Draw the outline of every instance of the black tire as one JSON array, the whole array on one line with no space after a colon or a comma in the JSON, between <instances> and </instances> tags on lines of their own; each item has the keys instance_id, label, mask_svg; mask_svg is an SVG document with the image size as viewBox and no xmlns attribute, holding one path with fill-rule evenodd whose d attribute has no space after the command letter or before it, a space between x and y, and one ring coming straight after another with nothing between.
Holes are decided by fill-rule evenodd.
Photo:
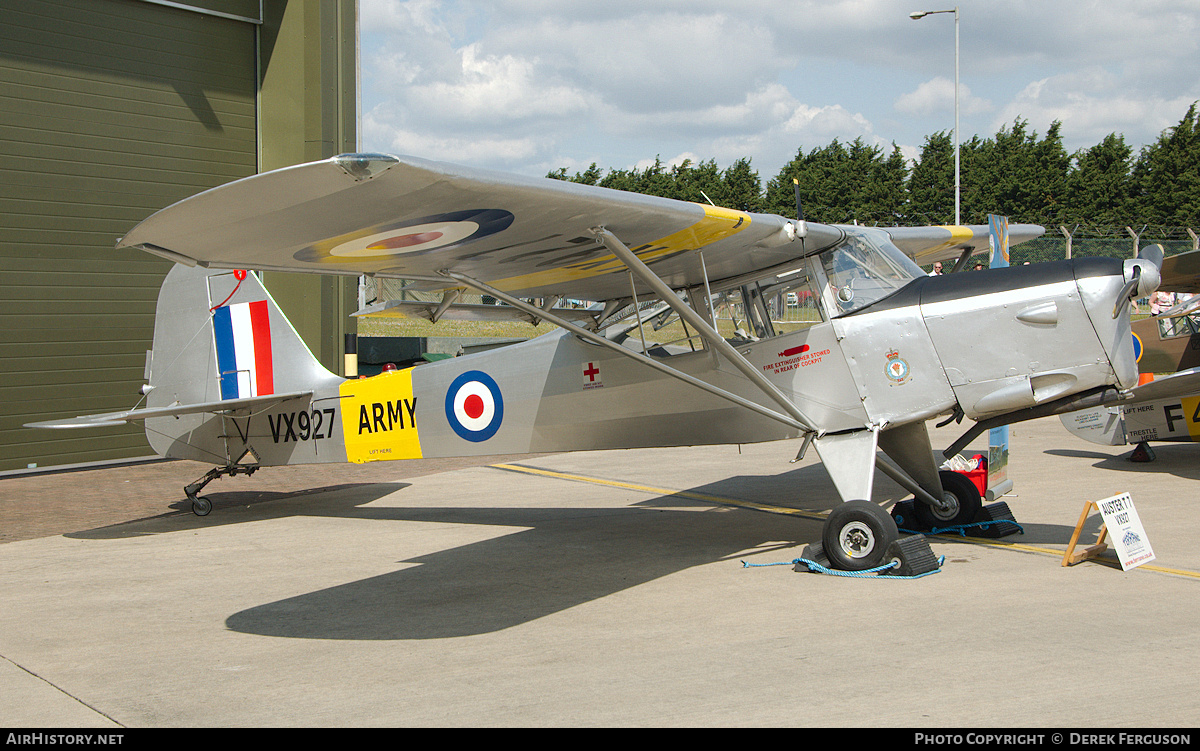
<instances>
[{"instance_id":1,"label":"black tire","mask_svg":"<svg viewBox=\"0 0 1200 751\"><path fill-rule=\"evenodd\" d=\"M914 511L917 519L924 529L943 528L968 524L975 522L982 507L982 500L978 489L970 479L957 472L943 470L938 473L947 500L951 502L952 508L944 512L919 501L914 504Z\"/></svg>"},{"instance_id":2,"label":"black tire","mask_svg":"<svg viewBox=\"0 0 1200 751\"><path fill-rule=\"evenodd\" d=\"M211 501L206 497L201 496L193 499L192 508L194 514L201 517L206 516L211 512L212 508Z\"/></svg>"},{"instance_id":3,"label":"black tire","mask_svg":"<svg viewBox=\"0 0 1200 751\"><path fill-rule=\"evenodd\" d=\"M822 532L822 550L834 568L850 571L858 571L873 568L883 564L889 547L900 536L893 518L876 504L862 500L846 502L832 510L825 522Z\"/></svg>"}]
</instances>

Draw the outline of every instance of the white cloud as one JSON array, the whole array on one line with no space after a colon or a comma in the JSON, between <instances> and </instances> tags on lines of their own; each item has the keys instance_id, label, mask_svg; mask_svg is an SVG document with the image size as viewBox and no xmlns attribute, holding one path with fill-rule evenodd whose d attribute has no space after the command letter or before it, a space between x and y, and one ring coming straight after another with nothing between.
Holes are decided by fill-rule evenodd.
<instances>
[{"instance_id":1,"label":"white cloud","mask_svg":"<svg viewBox=\"0 0 1200 751\"><path fill-rule=\"evenodd\" d=\"M460 49L461 63L460 73L451 80L440 80L416 84L400 96L411 108L423 110L426 118L460 123L464 121L493 124L538 118L558 118L580 114L589 108L587 97L580 90L550 82L538 76L535 59L524 59L509 55L481 55L478 43Z\"/></svg>"},{"instance_id":2,"label":"white cloud","mask_svg":"<svg viewBox=\"0 0 1200 751\"><path fill-rule=\"evenodd\" d=\"M907 115L922 116L954 112L955 96L955 86L952 80L940 76L931 80L921 83L914 91L901 95L896 101L894 106L896 110ZM990 112L994 108L990 101L972 95L970 87L960 82L958 95L960 115L973 115Z\"/></svg>"},{"instance_id":3,"label":"white cloud","mask_svg":"<svg viewBox=\"0 0 1200 751\"><path fill-rule=\"evenodd\" d=\"M529 137L482 137L475 135L436 134L431 132L400 129L389 123L376 117L376 112L364 113L364 140L385 145L380 150L391 153L416 156L436 160L479 165L528 161L537 157L541 151L537 139Z\"/></svg>"},{"instance_id":4,"label":"white cloud","mask_svg":"<svg viewBox=\"0 0 1200 751\"><path fill-rule=\"evenodd\" d=\"M641 112L694 109L737 102L749 88L773 78L782 64L769 27L721 12L707 12L702 9L692 12L659 11L649 2L642 10L615 17L577 19L550 12L527 25L516 24L488 37L488 44L500 50L535 49L547 72L584 87L622 111Z\"/></svg>"},{"instance_id":5,"label":"white cloud","mask_svg":"<svg viewBox=\"0 0 1200 751\"><path fill-rule=\"evenodd\" d=\"M911 7L888 0L744 0L733 7L725 0L476 0L361 0L364 148L391 150L536 174L558 166L628 168L659 153L727 163L749 156L766 180L798 151L858 137L887 149L896 141L907 156L916 155L925 137L952 126L953 23L949 15L910 21ZM961 7L963 135L988 137L1020 116L1041 133L1057 118L1069 149L1091 146L1111 132L1122 133L1135 149L1178 121L1200 94L1200 10L1194 0L1143 0L1134 4L1095 0L994 0Z\"/></svg>"},{"instance_id":6,"label":"white cloud","mask_svg":"<svg viewBox=\"0 0 1200 751\"><path fill-rule=\"evenodd\" d=\"M1177 124L1193 101L1200 99L1200 87L1193 87L1190 93L1168 98L1150 93L1133 90L1121 85L1121 77L1098 67L1088 70L1046 78L1031 82L1003 107L993 124L996 129L1019 118L1029 121L1035 129L1042 130L1055 120L1063 123L1064 131L1069 131L1071 142L1070 149L1093 145L1112 132L1125 136L1127 143L1134 145L1152 143L1162 131Z\"/></svg>"}]
</instances>

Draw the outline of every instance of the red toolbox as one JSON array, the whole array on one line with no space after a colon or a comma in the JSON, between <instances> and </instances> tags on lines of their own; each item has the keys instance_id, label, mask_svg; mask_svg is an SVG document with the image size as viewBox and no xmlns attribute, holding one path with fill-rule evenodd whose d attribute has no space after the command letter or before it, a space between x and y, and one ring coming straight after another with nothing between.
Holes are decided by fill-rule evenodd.
<instances>
[{"instance_id":1,"label":"red toolbox","mask_svg":"<svg viewBox=\"0 0 1200 751\"><path fill-rule=\"evenodd\" d=\"M981 454L977 454L969 460L976 464L976 468L972 470L958 472L972 481L979 491L981 497L985 497L988 483L988 458Z\"/></svg>"}]
</instances>

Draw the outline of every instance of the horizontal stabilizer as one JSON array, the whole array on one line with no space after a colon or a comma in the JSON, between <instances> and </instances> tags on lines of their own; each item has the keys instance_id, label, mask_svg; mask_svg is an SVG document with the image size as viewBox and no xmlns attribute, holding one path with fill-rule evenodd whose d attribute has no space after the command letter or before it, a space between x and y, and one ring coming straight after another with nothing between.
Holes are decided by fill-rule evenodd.
<instances>
[{"instance_id":1,"label":"horizontal stabilizer","mask_svg":"<svg viewBox=\"0 0 1200 751\"><path fill-rule=\"evenodd\" d=\"M533 316L508 305L456 304L449 306L438 316L437 320L475 321L521 321L532 322ZM434 321L436 312L440 304L436 302L408 301L392 300L369 305L353 314L357 317L383 317L416 318ZM577 322L594 323L595 315L582 308L552 308L549 312L556 316Z\"/></svg>"},{"instance_id":2,"label":"horizontal stabilizer","mask_svg":"<svg viewBox=\"0 0 1200 751\"><path fill-rule=\"evenodd\" d=\"M1060 415L1060 421L1068 431L1080 438L1099 445L1114 446L1125 445L1127 441L1125 423L1120 410L1111 406L1100 406Z\"/></svg>"},{"instance_id":3,"label":"horizontal stabilizer","mask_svg":"<svg viewBox=\"0 0 1200 751\"><path fill-rule=\"evenodd\" d=\"M1165 292L1188 293L1200 293L1200 252L1192 251L1168 257L1163 260L1160 271L1161 277L1160 290Z\"/></svg>"},{"instance_id":4,"label":"horizontal stabilizer","mask_svg":"<svg viewBox=\"0 0 1200 751\"><path fill-rule=\"evenodd\" d=\"M1198 367L1163 376L1132 389L1133 398L1113 401L1122 405L1126 405L1155 400L1200 394L1200 367Z\"/></svg>"},{"instance_id":5,"label":"horizontal stabilizer","mask_svg":"<svg viewBox=\"0 0 1200 751\"><path fill-rule=\"evenodd\" d=\"M1200 367L1164 376L1132 389L1131 397L1122 399L1117 391L1100 406L1063 415L1060 419L1065 427L1076 436L1101 445L1121 445L1135 441L1127 436L1125 421L1121 408L1152 401L1177 400L1183 397L1200 394ZM1155 440L1171 440L1167 436L1160 433Z\"/></svg>"},{"instance_id":6,"label":"horizontal stabilizer","mask_svg":"<svg viewBox=\"0 0 1200 751\"><path fill-rule=\"evenodd\" d=\"M132 421L203 413L221 414L233 412L244 409L263 407L297 399L311 398L313 391L305 391L282 394L276 394L193 404L137 409L25 424L25 427L36 428L64 429L119 426Z\"/></svg>"}]
</instances>

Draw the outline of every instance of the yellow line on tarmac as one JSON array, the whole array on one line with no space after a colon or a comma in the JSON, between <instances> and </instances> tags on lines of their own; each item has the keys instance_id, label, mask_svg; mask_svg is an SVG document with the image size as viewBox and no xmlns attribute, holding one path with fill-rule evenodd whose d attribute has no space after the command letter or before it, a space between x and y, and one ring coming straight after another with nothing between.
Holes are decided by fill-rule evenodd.
<instances>
[{"instance_id":1,"label":"yellow line on tarmac","mask_svg":"<svg viewBox=\"0 0 1200 751\"><path fill-rule=\"evenodd\" d=\"M685 498L773 513L797 516L819 520L824 520L826 514L764 504L697 493L690 491L683 491L625 482L602 479L510 464L489 465L499 469L560 479L663 495Z\"/></svg>"},{"instance_id":2,"label":"yellow line on tarmac","mask_svg":"<svg viewBox=\"0 0 1200 751\"><path fill-rule=\"evenodd\" d=\"M1049 555L1061 560L1064 555L1064 551L1038 547L1016 543L978 538L949 535L935 535L934 537L940 540L951 541L963 541L980 545L1001 548L1008 548L1020 551ZM1139 569L1180 576L1196 579L1200 579L1200 572L1164 567L1151 564L1145 564L1135 567ZM1104 561L1093 561L1102 565L1110 565ZM1115 564L1118 569L1119 564Z\"/></svg>"},{"instance_id":3,"label":"yellow line on tarmac","mask_svg":"<svg viewBox=\"0 0 1200 751\"><path fill-rule=\"evenodd\" d=\"M512 464L495 464L490 466L498 469L558 479L696 500L712 503L823 521L827 514L704 494L619 481L609 480ZM932 537L942 541L953 541L1051 556L1061 560L1063 556L1063 551L1017 543L982 538L940 534ZM1137 568L1151 571L1196 579L1200 579L1200 572L1143 564Z\"/></svg>"}]
</instances>

